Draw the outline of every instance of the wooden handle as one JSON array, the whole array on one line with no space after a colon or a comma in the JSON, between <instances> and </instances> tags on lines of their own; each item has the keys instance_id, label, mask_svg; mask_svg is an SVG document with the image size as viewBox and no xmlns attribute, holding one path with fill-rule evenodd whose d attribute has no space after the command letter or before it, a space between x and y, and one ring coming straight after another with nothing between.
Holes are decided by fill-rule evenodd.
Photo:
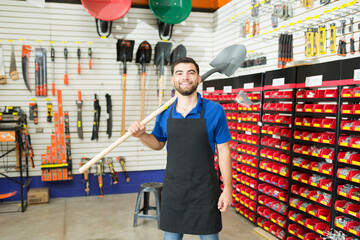
<instances>
[{"instance_id":1,"label":"wooden handle","mask_svg":"<svg viewBox=\"0 0 360 240\"><path fill-rule=\"evenodd\" d=\"M161 76L159 80L159 105L161 105L163 100L163 76Z\"/></svg>"},{"instance_id":2,"label":"wooden handle","mask_svg":"<svg viewBox=\"0 0 360 240\"><path fill-rule=\"evenodd\" d=\"M122 136L117 140L89 161L80 168L78 172L83 173L96 163L98 161L110 152L124 141L129 137L132 135L129 131L124 135ZM143 120L140 123L141 126L144 126L151 121L151 120L164 111L171 105L176 101L177 95L169 100L164 104Z\"/></svg>"},{"instance_id":3,"label":"wooden handle","mask_svg":"<svg viewBox=\"0 0 360 240\"><path fill-rule=\"evenodd\" d=\"M126 96L126 74L123 74L122 89L123 87L122 100L122 114L121 131L121 136L125 134L125 112Z\"/></svg>"},{"instance_id":4,"label":"wooden handle","mask_svg":"<svg viewBox=\"0 0 360 240\"><path fill-rule=\"evenodd\" d=\"M9 75L12 80L16 80L20 77L18 77L18 73L16 70L11 72L10 73Z\"/></svg>"},{"instance_id":5,"label":"wooden handle","mask_svg":"<svg viewBox=\"0 0 360 240\"><path fill-rule=\"evenodd\" d=\"M144 71L141 76L141 120L145 119L144 118L144 113L145 97L145 82L146 74Z\"/></svg>"}]
</instances>

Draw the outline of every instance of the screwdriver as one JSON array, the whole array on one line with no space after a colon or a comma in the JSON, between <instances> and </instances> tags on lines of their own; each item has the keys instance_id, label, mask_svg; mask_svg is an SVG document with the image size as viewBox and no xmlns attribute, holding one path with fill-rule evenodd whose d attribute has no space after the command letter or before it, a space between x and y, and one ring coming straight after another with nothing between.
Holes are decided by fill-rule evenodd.
<instances>
[{"instance_id":1,"label":"screwdriver","mask_svg":"<svg viewBox=\"0 0 360 240\"><path fill-rule=\"evenodd\" d=\"M65 68L64 83L66 85L68 85L68 77L67 66L67 62L68 52L67 48L64 48L64 52L65 64Z\"/></svg>"}]
</instances>

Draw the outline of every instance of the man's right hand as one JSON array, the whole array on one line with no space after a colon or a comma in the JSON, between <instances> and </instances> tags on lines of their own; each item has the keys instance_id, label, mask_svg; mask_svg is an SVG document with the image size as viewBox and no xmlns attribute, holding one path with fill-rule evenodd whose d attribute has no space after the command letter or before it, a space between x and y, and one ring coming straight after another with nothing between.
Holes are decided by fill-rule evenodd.
<instances>
[{"instance_id":1,"label":"man's right hand","mask_svg":"<svg viewBox=\"0 0 360 240\"><path fill-rule=\"evenodd\" d=\"M131 135L138 138L139 137L145 132L146 128L145 126L141 126L140 123L141 122L136 121L134 122L129 126L128 131L133 134Z\"/></svg>"}]
</instances>

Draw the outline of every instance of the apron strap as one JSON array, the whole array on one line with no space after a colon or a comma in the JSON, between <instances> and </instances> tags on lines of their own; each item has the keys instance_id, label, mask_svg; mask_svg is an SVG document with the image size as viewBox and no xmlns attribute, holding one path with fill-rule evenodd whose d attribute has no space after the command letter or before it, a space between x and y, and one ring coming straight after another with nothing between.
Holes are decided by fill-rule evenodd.
<instances>
[{"instance_id":1,"label":"apron strap","mask_svg":"<svg viewBox=\"0 0 360 240\"><path fill-rule=\"evenodd\" d=\"M201 97L201 108L200 119L203 119L204 118L203 109L203 100ZM174 103L171 107L170 111L169 118L173 118L172 117L173 108L175 104Z\"/></svg>"}]
</instances>

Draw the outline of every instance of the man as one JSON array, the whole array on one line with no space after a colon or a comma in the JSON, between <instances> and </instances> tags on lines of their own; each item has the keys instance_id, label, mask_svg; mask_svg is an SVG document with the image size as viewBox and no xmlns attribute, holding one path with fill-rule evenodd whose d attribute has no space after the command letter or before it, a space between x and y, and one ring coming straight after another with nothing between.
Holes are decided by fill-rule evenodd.
<instances>
[{"instance_id":1,"label":"man","mask_svg":"<svg viewBox=\"0 0 360 240\"><path fill-rule=\"evenodd\" d=\"M200 240L219 240L218 233L222 230L221 212L226 212L232 201L232 174L229 141L231 139L224 111L220 105L203 98L196 90L201 81L198 64L192 59L187 57L178 59L171 67L172 76L171 81L178 94L175 103L157 117L154 129L151 134L146 134L144 126L140 126L140 122L135 122L129 127L129 131L145 145L155 150L162 150L167 140L167 164L163 183L162 198L160 214L160 227L164 232L164 240L181 240L184 234L200 235ZM216 146L219 159L219 163L224 185L224 190L220 195L219 183L214 166L214 155Z\"/></svg>"}]
</instances>

